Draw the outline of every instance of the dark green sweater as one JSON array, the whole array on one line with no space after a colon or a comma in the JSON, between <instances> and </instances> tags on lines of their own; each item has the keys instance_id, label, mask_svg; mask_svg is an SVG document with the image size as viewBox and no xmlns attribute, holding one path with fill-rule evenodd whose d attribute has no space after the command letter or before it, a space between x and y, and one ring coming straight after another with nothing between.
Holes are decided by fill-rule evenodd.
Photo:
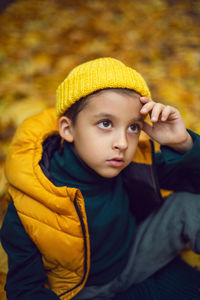
<instances>
[{"instance_id":1,"label":"dark green sweater","mask_svg":"<svg viewBox=\"0 0 200 300\"><path fill-rule=\"evenodd\" d=\"M87 285L98 285L107 283L120 273L126 265L128 257L128 253L134 236L134 219L129 208L129 202L127 194L123 184L122 175L120 174L116 177L111 179L105 178L99 175L90 168L79 158L74 149L72 144L64 141L63 148L56 151L53 156L50 163L50 173L56 186L62 186L75 187L79 189L83 195L85 203L87 217L90 237L91 255L91 262L90 273L87 281Z\"/></svg>"}]
</instances>

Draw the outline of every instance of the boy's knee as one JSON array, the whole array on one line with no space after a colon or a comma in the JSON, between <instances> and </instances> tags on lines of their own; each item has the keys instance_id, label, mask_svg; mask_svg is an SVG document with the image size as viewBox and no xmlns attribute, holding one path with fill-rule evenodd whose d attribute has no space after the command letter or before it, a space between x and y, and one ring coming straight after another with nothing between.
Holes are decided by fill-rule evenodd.
<instances>
[{"instance_id":1,"label":"boy's knee","mask_svg":"<svg viewBox=\"0 0 200 300\"><path fill-rule=\"evenodd\" d=\"M200 194L196 194L187 192L176 192L169 196L169 197L171 201L177 208L178 209L185 208L189 210L193 208L193 207L200 210Z\"/></svg>"},{"instance_id":2,"label":"boy's knee","mask_svg":"<svg viewBox=\"0 0 200 300\"><path fill-rule=\"evenodd\" d=\"M190 224L191 220L192 220L197 222L200 218L200 194L195 194L187 192L176 192L172 194L166 199L166 202L164 210L165 216L167 216L171 219L171 223L175 222L176 224L178 220L185 223L184 221L189 222Z\"/></svg>"},{"instance_id":3,"label":"boy's knee","mask_svg":"<svg viewBox=\"0 0 200 300\"><path fill-rule=\"evenodd\" d=\"M181 233L181 237L186 241L190 242L190 246L193 251L200 254L200 194L195 194L187 192L181 192L179 193L175 193L171 195L169 200L171 201L170 207L173 211L172 217L172 223L174 224L174 228L179 229Z\"/></svg>"}]
</instances>

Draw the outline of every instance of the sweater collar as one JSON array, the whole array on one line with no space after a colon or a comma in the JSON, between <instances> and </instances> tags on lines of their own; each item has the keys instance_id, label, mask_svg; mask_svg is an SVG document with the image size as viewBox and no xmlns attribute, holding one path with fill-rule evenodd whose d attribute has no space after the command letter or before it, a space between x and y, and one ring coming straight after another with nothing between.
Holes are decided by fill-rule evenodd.
<instances>
[{"instance_id":1,"label":"sweater collar","mask_svg":"<svg viewBox=\"0 0 200 300\"><path fill-rule=\"evenodd\" d=\"M89 192L100 190L110 187L116 179L114 178L105 178L99 175L81 160L74 147L73 143L69 143L66 141L64 141L62 146L60 149L56 150L50 162L50 172L54 180L55 185L62 186L74 187L78 188L82 191Z\"/></svg>"}]
</instances>

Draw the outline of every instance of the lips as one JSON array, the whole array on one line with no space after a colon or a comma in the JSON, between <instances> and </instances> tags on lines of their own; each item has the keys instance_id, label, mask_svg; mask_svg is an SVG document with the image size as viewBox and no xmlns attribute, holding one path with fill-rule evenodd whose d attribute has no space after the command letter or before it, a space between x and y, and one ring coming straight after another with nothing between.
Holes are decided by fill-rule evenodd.
<instances>
[{"instance_id":1,"label":"lips","mask_svg":"<svg viewBox=\"0 0 200 300\"><path fill-rule=\"evenodd\" d=\"M107 161L109 165L115 167L119 167L123 165L124 164L124 160L121 158L114 158L112 159Z\"/></svg>"}]
</instances>

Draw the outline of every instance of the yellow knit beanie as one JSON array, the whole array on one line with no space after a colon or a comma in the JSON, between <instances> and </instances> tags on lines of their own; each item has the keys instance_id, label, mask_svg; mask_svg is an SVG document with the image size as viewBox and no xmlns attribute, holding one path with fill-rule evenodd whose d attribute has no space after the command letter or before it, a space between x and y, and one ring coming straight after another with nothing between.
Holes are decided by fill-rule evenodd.
<instances>
[{"instance_id":1,"label":"yellow knit beanie","mask_svg":"<svg viewBox=\"0 0 200 300\"><path fill-rule=\"evenodd\" d=\"M93 60L79 65L72 70L64 81L58 86L56 96L56 113L59 118L70 106L83 97L88 95L98 90L106 88L125 88L132 89L144 96L151 98L150 92L146 83L142 76L136 71L132 68L128 67L118 60L113 58L106 57Z\"/></svg>"}]
</instances>

